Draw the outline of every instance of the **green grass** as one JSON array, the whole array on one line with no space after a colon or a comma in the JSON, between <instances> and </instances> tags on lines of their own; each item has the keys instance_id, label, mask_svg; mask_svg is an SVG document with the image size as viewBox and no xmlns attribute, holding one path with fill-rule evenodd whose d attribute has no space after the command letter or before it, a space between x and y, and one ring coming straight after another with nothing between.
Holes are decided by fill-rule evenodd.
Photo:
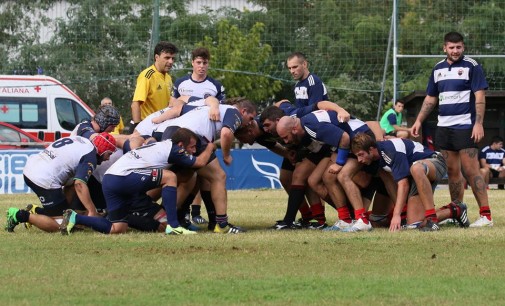
<instances>
[{"instance_id":1,"label":"green grass","mask_svg":"<svg viewBox=\"0 0 505 306\"><path fill-rule=\"evenodd\" d=\"M429 304L448 305L475 304L502 305L505 294L503 288L505 281L505 191L489 190L495 224L494 228L478 229L462 229L448 226L436 233L409 231L391 234L384 229L376 229L368 233L344 233L303 230L287 232L278 232L265 229L283 216L287 197L281 190L229 191L230 221L247 228L250 232L239 235L224 235L205 233L194 236L170 236L133 232L118 236L108 236L90 231L78 232L70 236L44 233L36 229L26 230L20 224L14 233L0 232L0 305L60 305L69 304L92 305L155 305L162 304L197 305L421 305ZM28 202L36 203L35 195L1 195L0 208L3 212L9 206L23 207ZM468 190L465 199L469 206L469 213L472 221L478 217L477 204ZM441 204L448 201L448 191L442 189L436 191L436 201ZM336 213L328 209L329 222L335 222Z\"/></svg>"}]
</instances>

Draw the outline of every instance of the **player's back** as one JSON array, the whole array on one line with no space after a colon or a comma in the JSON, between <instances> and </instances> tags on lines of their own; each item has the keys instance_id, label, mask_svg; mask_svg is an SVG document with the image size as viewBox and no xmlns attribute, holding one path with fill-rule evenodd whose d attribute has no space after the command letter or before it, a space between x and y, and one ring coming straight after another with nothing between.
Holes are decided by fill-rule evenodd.
<instances>
[{"instance_id":1,"label":"player's back","mask_svg":"<svg viewBox=\"0 0 505 306\"><path fill-rule=\"evenodd\" d=\"M129 152L121 157L112 165L108 169L105 174L110 174L124 176L134 172L148 172L152 169L165 168L168 166L168 159L172 149L173 145L170 140L163 141L143 146Z\"/></svg>"},{"instance_id":2,"label":"player's back","mask_svg":"<svg viewBox=\"0 0 505 306\"><path fill-rule=\"evenodd\" d=\"M95 147L88 139L78 136L70 136L58 140L54 142L49 146L38 154L30 156L25 166L23 173L34 183L42 187L50 189L60 188L67 183L74 177L75 171L83 156L87 155L94 151Z\"/></svg>"}]
</instances>

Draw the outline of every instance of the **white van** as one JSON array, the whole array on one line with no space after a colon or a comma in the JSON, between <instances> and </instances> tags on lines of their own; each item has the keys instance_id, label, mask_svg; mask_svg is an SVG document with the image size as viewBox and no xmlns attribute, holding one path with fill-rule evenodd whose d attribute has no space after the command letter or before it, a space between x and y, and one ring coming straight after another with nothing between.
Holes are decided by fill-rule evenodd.
<instances>
[{"instance_id":1,"label":"white van","mask_svg":"<svg viewBox=\"0 0 505 306\"><path fill-rule=\"evenodd\" d=\"M18 127L47 142L51 142L55 140L69 135L76 125L85 119L90 119L94 114L93 110L85 103L73 92L59 81L51 77L40 75L33 76L27 75L0 75L0 121L7 122Z\"/></svg>"}]
</instances>

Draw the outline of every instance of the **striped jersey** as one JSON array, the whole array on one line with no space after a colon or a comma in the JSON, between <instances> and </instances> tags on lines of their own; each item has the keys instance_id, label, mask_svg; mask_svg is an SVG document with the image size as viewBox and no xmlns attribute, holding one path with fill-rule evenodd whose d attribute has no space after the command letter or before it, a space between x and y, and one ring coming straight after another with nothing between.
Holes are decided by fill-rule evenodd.
<instances>
[{"instance_id":1,"label":"striped jersey","mask_svg":"<svg viewBox=\"0 0 505 306\"><path fill-rule=\"evenodd\" d=\"M475 122L476 111L475 110L475 91L484 90L488 88L488 84L485 78L483 69L474 59L464 56L459 60L450 65L445 59L436 64L430 77L427 88L427 95L439 98L439 107L438 126L459 129L471 129Z\"/></svg>"},{"instance_id":2,"label":"striped jersey","mask_svg":"<svg viewBox=\"0 0 505 306\"><path fill-rule=\"evenodd\" d=\"M389 140L377 142L377 147L380 157L379 166L386 171L392 173L393 179L397 182L404 178L410 176L410 166L416 161L432 157L435 153L435 152L425 147L420 143L406 139L396 138Z\"/></svg>"},{"instance_id":3,"label":"striped jersey","mask_svg":"<svg viewBox=\"0 0 505 306\"><path fill-rule=\"evenodd\" d=\"M493 150L490 146L485 146L479 153L479 159L485 159L487 164L490 165L491 168L496 169L503 165L503 160L505 157L505 149L501 148L497 150Z\"/></svg>"}]
</instances>

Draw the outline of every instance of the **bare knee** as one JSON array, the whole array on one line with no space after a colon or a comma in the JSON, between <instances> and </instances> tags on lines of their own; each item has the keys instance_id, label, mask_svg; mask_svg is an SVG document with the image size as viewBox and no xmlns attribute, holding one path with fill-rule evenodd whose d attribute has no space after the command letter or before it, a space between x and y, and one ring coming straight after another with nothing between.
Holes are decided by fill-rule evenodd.
<instances>
[{"instance_id":1,"label":"bare knee","mask_svg":"<svg viewBox=\"0 0 505 306\"><path fill-rule=\"evenodd\" d=\"M307 179L309 187L313 189L315 191L322 182L322 178L321 177L311 176L313 175L309 176L308 181Z\"/></svg>"},{"instance_id":2,"label":"bare knee","mask_svg":"<svg viewBox=\"0 0 505 306\"><path fill-rule=\"evenodd\" d=\"M325 172L322 177L322 178L324 185L329 186L335 185L337 181L337 176L328 172L329 171L325 171Z\"/></svg>"}]
</instances>

